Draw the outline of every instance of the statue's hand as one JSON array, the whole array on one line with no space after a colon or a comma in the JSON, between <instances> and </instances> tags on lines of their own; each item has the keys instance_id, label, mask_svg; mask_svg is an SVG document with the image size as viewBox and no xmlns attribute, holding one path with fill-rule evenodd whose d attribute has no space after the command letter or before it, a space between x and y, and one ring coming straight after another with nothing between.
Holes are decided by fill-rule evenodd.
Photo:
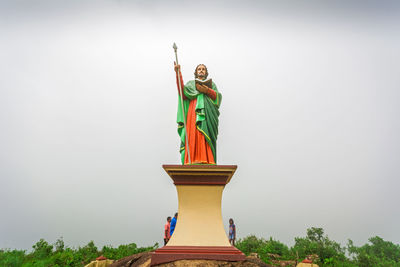
<instances>
[{"instance_id":1,"label":"statue's hand","mask_svg":"<svg viewBox=\"0 0 400 267\"><path fill-rule=\"evenodd\" d=\"M207 92L209 89L207 86L199 84L196 84L196 88L199 92L203 93L207 93Z\"/></svg>"},{"instance_id":2,"label":"statue's hand","mask_svg":"<svg viewBox=\"0 0 400 267\"><path fill-rule=\"evenodd\" d=\"M175 72L178 72L180 70L180 66L178 63L177 65L175 61L174 64L174 68Z\"/></svg>"}]
</instances>

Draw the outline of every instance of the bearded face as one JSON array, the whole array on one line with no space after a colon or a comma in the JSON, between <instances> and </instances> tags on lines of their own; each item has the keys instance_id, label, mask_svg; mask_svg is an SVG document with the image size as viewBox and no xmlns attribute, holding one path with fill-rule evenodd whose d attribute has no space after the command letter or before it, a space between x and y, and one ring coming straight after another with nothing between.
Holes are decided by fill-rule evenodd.
<instances>
[{"instance_id":1,"label":"bearded face","mask_svg":"<svg viewBox=\"0 0 400 267\"><path fill-rule=\"evenodd\" d=\"M195 71L195 77L200 79L203 80L207 78L208 74L208 72L206 66L202 64L201 64L199 65L198 65Z\"/></svg>"}]
</instances>

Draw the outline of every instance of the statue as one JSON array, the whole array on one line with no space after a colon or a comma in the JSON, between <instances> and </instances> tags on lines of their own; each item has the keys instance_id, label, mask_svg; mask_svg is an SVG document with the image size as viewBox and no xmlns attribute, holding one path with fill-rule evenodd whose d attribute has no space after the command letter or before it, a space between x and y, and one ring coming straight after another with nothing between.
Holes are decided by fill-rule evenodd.
<instances>
[{"instance_id":1,"label":"statue","mask_svg":"<svg viewBox=\"0 0 400 267\"><path fill-rule=\"evenodd\" d=\"M182 164L216 164L217 160L216 153L216 143L218 132L218 126L219 108L222 96L219 92L215 84L212 79L208 79L208 72L207 67L203 64L199 64L194 71L195 79L188 82L184 85L179 65L176 56L175 68L179 97L179 103L177 116L178 132L181 140L180 151ZM174 44L175 54L176 52L176 45Z\"/></svg>"}]
</instances>

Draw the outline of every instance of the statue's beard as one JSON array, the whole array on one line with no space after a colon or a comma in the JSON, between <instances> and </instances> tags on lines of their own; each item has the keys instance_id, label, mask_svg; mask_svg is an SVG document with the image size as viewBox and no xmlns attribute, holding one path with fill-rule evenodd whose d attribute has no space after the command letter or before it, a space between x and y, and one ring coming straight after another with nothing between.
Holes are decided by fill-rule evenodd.
<instances>
[{"instance_id":1,"label":"statue's beard","mask_svg":"<svg viewBox=\"0 0 400 267\"><path fill-rule=\"evenodd\" d=\"M205 78L205 74L199 73L201 74L197 74L197 77L200 79L204 79Z\"/></svg>"}]
</instances>

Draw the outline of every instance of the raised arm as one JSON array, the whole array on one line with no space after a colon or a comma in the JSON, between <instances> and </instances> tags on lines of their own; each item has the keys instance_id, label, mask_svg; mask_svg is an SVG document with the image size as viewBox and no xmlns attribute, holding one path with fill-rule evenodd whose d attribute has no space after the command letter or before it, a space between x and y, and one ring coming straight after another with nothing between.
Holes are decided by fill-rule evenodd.
<instances>
[{"instance_id":1,"label":"raised arm","mask_svg":"<svg viewBox=\"0 0 400 267\"><path fill-rule=\"evenodd\" d=\"M182 76L180 68L180 65L177 65L174 61L175 66L174 67L176 74L176 81L179 95L180 93L181 95L181 91L179 89L179 85L180 83L180 87L183 92L184 88L184 85ZM187 99L184 93L183 95L183 99Z\"/></svg>"}]
</instances>

